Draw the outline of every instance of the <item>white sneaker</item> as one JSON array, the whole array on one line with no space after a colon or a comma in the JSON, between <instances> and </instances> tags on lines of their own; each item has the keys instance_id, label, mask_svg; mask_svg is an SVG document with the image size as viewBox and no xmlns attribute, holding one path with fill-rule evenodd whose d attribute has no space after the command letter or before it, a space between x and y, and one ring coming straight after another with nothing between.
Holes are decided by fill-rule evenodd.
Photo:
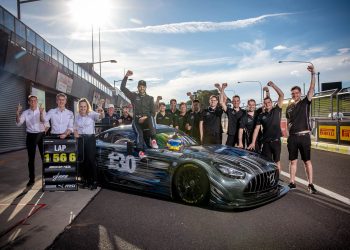
<instances>
[{"instance_id":1,"label":"white sneaker","mask_svg":"<svg viewBox=\"0 0 350 250\"><path fill-rule=\"evenodd\" d=\"M152 140L151 141L151 147L154 149L158 149L159 148L155 139L154 139Z\"/></svg>"}]
</instances>

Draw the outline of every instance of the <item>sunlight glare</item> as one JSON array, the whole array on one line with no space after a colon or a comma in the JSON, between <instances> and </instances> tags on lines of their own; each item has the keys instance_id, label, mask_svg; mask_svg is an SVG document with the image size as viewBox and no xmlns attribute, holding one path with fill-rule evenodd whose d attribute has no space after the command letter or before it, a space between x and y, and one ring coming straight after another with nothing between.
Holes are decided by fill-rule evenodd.
<instances>
[{"instance_id":1,"label":"sunlight glare","mask_svg":"<svg viewBox=\"0 0 350 250\"><path fill-rule=\"evenodd\" d=\"M80 26L85 26L92 25L101 26L105 24L110 19L111 15L112 4L110 0L71 0L68 4L70 14L72 18L72 22Z\"/></svg>"}]
</instances>

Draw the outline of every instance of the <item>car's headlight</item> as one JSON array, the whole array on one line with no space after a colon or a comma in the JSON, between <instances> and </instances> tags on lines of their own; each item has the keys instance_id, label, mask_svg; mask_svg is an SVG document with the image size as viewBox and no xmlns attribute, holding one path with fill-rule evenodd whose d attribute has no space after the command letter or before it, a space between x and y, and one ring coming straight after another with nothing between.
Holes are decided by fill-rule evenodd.
<instances>
[{"instance_id":1,"label":"car's headlight","mask_svg":"<svg viewBox=\"0 0 350 250\"><path fill-rule=\"evenodd\" d=\"M245 173L232 167L227 166L219 164L215 166L221 173L229 177L239 179L244 179L245 177Z\"/></svg>"}]
</instances>

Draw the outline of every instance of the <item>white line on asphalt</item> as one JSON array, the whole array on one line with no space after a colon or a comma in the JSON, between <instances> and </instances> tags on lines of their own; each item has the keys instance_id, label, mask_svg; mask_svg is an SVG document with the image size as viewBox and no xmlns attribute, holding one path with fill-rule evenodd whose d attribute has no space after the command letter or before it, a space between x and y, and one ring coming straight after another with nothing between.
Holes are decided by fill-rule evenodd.
<instances>
[{"instance_id":1,"label":"white line on asphalt","mask_svg":"<svg viewBox=\"0 0 350 250\"><path fill-rule=\"evenodd\" d=\"M350 199L341 195L338 194L326 189L314 184L314 185L317 190L318 191L328 196L344 203L348 205L350 205ZM308 186L308 182L300 178L296 177L295 176L295 181L300 183L306 186ZM282 171L281 170L281 174L289 178L290 178L290 174L286 172Z\"/></svg>"}]
</instances>

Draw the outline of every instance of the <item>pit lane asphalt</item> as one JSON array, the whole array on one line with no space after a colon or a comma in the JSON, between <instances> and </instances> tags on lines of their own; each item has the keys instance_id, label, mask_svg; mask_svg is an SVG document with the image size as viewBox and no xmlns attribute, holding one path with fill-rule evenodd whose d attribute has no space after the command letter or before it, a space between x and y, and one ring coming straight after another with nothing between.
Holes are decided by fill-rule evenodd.
<instances>
[{"instance_id":1,"label":"pit lane asphalt","mask_svg":"<svg viewBox=\"0 0 350 250\"><path fill-rule=\"evenodd\" d=\"M323 194L311 195L307 193L305 185L297 184L297 189L290 191L287 195L276 201L260 207L248 210L229 212L184 205L176 202L126 191L103 189L88 205L68 228L56 240L50 248L56 249L203 249L295 249L349 249L350 227L350 207ZM337 154L318 150L312 150L312 155L315 171L315 183L349 198L349 186L346 180L350 175L350 170L349 166L350 156ZM288 172L286 146L283 144L282 161L282 169ZM305 180L305 171L299 162L297 176Z\"/></svg>"}]
</instances>

